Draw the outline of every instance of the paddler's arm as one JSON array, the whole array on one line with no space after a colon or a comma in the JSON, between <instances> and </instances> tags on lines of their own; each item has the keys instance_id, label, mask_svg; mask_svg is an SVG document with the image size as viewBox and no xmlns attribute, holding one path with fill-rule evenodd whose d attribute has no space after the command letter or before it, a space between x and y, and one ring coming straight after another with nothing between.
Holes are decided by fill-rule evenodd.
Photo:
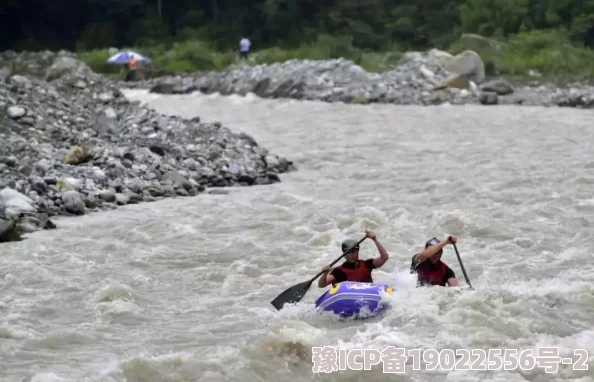
<instances>
[{"instance_id":1,"label":"paddler's arm","mask_svg":"<svg viewBox=\"0 0 594 382\"><path fill-rule=\"evenodd\" d=\"M372 239L376 246L380 254L380 257L378 258L373 259L373 264L375 268L379 268L382 267L389 258L388 252L387 251L379 241L375 232L368 230L366 230L366 234L368 238Z\"/></svg>"},{"instance_id":2,"label":"paddler's arm","mask_svg":"<svg viewBox=\"0 0 594 382\"><path fill-rule=\"evenodd\" d=\"M458 286L458 284L454 271L449 267L448 266L445 277L446 281L446 282L450 287L454 287Z\"/></svg>"},{"instance_id":3,"label":"paddler's arm","mask_svg":"<svg viewBox=\"0 0 594 382\"><path fill-rule=\"evenodd\" d=\"M329 266L325 266L322 270L325 272L319 277L318 282L318 286L319 288L323 288L333 283L332 282L336 279L333 275L329 274L330 272Z\"/></svg>"},{"instance_id":4,"label":"paddler's arm","mask_svg":"<svg viewBox=\"0 0 594 382\"><path fill-rule=\"evenodd\" d=\"M415 256L415 264L419 264L438 253L441 250L448 244L450 243L450 236L448 236L443 240L441 241L437 244L429 247Z\"/></svg>"},{"instance_id":5,"label":"paddler's arm","mask_svg":"<svg viewBox=\"0 0 594 382\"><path fill-rule=\"evenodd\" d=\"M380 254L380 257L378 258L373 259L373 263L375 268L379 268L383 266L389 258L388 252L387 251L383 246L377 239L377 237L374 237L373 240Z\"/></svg>"}]
</instances>

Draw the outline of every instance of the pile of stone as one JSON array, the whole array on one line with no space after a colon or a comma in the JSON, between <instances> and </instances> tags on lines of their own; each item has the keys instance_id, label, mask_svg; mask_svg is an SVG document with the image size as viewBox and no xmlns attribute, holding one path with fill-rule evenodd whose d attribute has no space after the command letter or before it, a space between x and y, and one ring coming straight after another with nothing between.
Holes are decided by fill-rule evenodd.
<instances>
[{"instance_id":1,"label":"pile of stone","mask_svg":"<svg viewBox=\"0 0 594 382\"><path fill-rule=\"evenodd\" d=\"M27 51L20 52L6 51L0 53L0 81L11 74L22 73L39 78L45 78L49 67L54 65L55 61L63 57L70 58L76 58L76 54L72 52L62 50L57 52L47 51L37 51L33 52Z\"/></svg>"},{"instance_id":2,"label":"pile of stone","mask_svg":"<svg viewBox=\"0 0 594 382\"><path fill-rule=\"evenodd\" d=\"M282 63L252 66L247 65L235 66L220 72L213 71L185 76L166 76L136 83L119 84L125 87L146 88L155 93L166 94L182 94L194 92L244 95L250 92L265 98L287 98L352 103L387 103L405 105L474 104L503 104L584 107L594 107L594 88L586 85L576 85L561 89L548 85L521 86L515 87L503 78L488 79L485 74L485 66L481 58L475 51L467 50L455 56L443 51L433 49L426 52L412 52L405 54L399 65L391 70L379 73L370 73L346 59L321 60L292 60Z\"/></svg>"},{"instance_id":3,"label":"pile of stone","mask_svg":"<svg viewBox=\"0 0 594 382\"><path fill-rule=\"evenodd\" d=\"M193 196L211 187L262 185L280 182L279 174L293 170L293 164L261 147L248 135L234 133L217 122L203 122L196 118L190 120L163 115L126 99L118 88L90 70L85 64L67 56L59 56L47 70L46 77L54 80L50 83L33 77L14 75L0 83L0 242L18 239L21 234L55 226L48 218L57 215L78 215L128 204L152 201L168 197Z\"/></svg>"},{"instance_id":4,"label":"pile of stone","mask_svg":"<svg viewBox=\"0 0 594 382\"><path fill-rule=\"evenodd\" d=\"M467 82L466 91L447 85L454 82L454 76L442 67L438 57L432 54L424 55L409 54L405 58L404 63L391 71L380 73L367 72L359 66L346 59L320 60L295 60L269 65L247 66L236 67L222 72L208 72L188 77L168 76L125 86L145 87L156 93L167 94L180 94L200 91L204 93L241 94L254 93L259 96L269 98L290 98L331 102L362 103L378 102L383 103L428 105L442 103L445 98L455 103L462 103L464 97L478 97L478 92ZM443 92L431 91L440 85L444 88Z\"/></svg>"},{"instance_id":5,"label":"pile of stone","mask_svg":"<svg viewBox=\"0 0 594 382\"><path fill-rule=\"evenodd\" d=\"M481 93L475 84L485 79L484 65L476 53L470 51L455 57L434 49L426 53L413 52L406 54L400 65L392 70L380 73L370 73L348 60L342 58L330 60L292 60L277 64L252 66L244 65L220 72L197 73L191 76L168 76L132 84L120 84L129 87L150 88L151 92L165 94L181 94L199 91L204 93L237 94L243 95L250 93L267 98L288 98L334 102L357 103L383 103L429 105L440 104L447 101L455 104L478 102Z\"/></svg>"}]
</instances>

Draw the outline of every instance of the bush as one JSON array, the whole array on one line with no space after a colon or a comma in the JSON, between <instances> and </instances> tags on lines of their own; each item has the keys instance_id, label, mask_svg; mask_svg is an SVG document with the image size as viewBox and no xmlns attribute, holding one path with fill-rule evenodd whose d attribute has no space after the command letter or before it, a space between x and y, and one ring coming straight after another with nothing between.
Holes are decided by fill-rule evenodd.
<instances>
[{"instance_id":1,"label":"bush","mask_svg":"<svg viewBox=\"0 0 594 382\"><path fill-rule=\"evenodd\" d=\"M509 40L509 45L505 55L505 72L514 75L525 75L532 69L537 71L546 76L554 78L576 78L594 75L594 51L588 48L575 46L570 43L568 34L563 31L547 30L520 33Z\"/></svg>"},{"instance_id":2,"label":"bush","mask_svg":"<svg viewBox=\"0 0 594 382\"><path fill-rule=\"evenodd\" d=\"M94 50L86 52L81 52L78 54L79 58L83 61L95 72L99 73L114 74L121 73L122 69L121 65L112 64L106 63L110 56L109 50L105 49L103 50Z\"/></svg>"},{"instance_id":3,"label":"bush","mask_svg":"<svg viewBox=\"0 0 594 382\"><path fill-rule=\"evenodd\" d=\"M403 56L403 53L397 50L386 52L368 52L362 54L359 61L356 61L357 64L368 71L373 72L379 72L389 70L393 68L398 65Z\"/></svg>"},{"instance_id":4,"label":"bush","mask_svg":"<svg viewBox=\"0 0 594 382\"><path fill-rule=\"evenodd\" d=\"M174 43L173 45L149 43L148 41L143 41L141 46L129 49L150 58L154 66L166 73L186 73L204 70L220 70L232 64L235 58L233 52L218 52L210 48L209 44L196 40L190 40ZM83 52L79 53L79 57L90 66L93 71L100 73L121 73L123 69L122 65L107 64L106 60L110 57L110 53L106 50L94 50L89 52Z\"/></svg>"},{"instance_id":5,"label":"bush","mask_svg":"<svg viewBox=\"0 0 594 382\"><path fill-rule=\"evenodd\" d=\"M218 52L211 48L208 44L198 40L188 40L181 42L175 43L168 49L161 46L154 50L152 57L156 66L165 71L170 73L189 72L205 70L220 70L232 64L235 58L233 52Z\"/></svg>"},{"instance_id":6,"label":"bush","mask_svg":"<svg viewBox=\"0 0 594 382\"><path fill-rule=\"evenodd\" d=\"M485 70L488 75L507 75L523 77L533 70L554 81L565 81L578 79L582 77L594 75L594 51L588 48L572 45L568 34L562 30L535 30L527 32L523 32L510 37L506 43L478 36L467 35L454 43L449 49L450 53L457 54L465 50L472 50L477 52L481 57L485 65Z\"/></svg>"},{"instance_id":7,"label":"bush","mask_svg":"<svg viewBox=\"0 0 594 382\"><path fill-rule=\"evenodd\" d=\"M303 43L298 47L294 49L282 49L278 47L274 47L262 50L254 54L254 62L260 64L267 64L287 61L293 59L310 59L314 60L331 59L343 57L355 61L360 59L361 53L360 49L353 47L351 36L345 36L335 37L327 35L319 35L315 41L311 42Z\"/></svg>"}]
</instances>

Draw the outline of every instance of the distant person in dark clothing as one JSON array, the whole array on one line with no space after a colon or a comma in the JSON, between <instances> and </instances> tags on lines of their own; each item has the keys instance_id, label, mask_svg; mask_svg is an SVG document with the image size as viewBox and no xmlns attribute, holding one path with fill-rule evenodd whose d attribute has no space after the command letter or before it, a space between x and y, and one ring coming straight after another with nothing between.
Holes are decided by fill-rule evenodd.
<instances>
[{"instance_id":1,"label":"distant person in dark clothing","mask_svg":"<svg viewBox=\"0 0 594 382\"><path fill-rule=\"evenodd\" d=\"M133 81L135 78L137 66L137 62L135 56L131 55L126 65L126 76L125 80L126 82L131 81Z\"/></svg>"}]
</instances>

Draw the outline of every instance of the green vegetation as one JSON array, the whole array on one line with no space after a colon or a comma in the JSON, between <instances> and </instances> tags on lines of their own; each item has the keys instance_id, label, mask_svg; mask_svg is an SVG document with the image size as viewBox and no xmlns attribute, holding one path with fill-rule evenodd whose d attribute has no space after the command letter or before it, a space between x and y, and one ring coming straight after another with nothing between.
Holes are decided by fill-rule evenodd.
<instances>
[{"instance_id":1,"label":"green vegetation","mask_svg":"<svg viewBox=\"0 0 594 382\"><path fill-rule=\"evenodd\" d=\"M523 81L531 76L541 76L556 83L579 80L594 76L594 49L572 45L567 37L559 31L530 31L517 34L504 42L472 36L459 39L444 49L454 55L468 49L476 51L483 59L488 75L503 75ZM379 71L388 70L397 65L405 52L397 47L390 50L372 51L355 47L349 39L321 36L317 41L306 43L293 49L282 49L278 47L271 47L254 52L249 61L250 65L279 63L292 59L326 59L343 57L352 61L369 71ZM131 48L152 58L155 64L163 73L172 74L224 69L239 62L236 52L231 50L217 51L213 46L201 41L187 40L169 44L159 44L152 47L142 46ZM110 54L107 49L79 53L81 57L93 70L103 73L117 73L121 71L121 67L105 63Z\"/></svg>"},{"instance_id":2,"label":"green vegetation","mask_svg":"<svg viewBox=\"0 0 594 382\"><path fill-rule=\"evenodd\" d=\"M76 3L31 1L26 4L16 0L5 0L0 7L0 22L6 31L0 49L12 48L16 50L65 49L76 50L96 71L117 74L122 68L105 64L109 47L130 48L150 56L158 68L168 74L206 70L219 70L238 62L236 52L241 36L248 37L254 44L250 64L282 62L291 59L319 59L345 57L371 71L385 70L397 64L404 51L438 48L455 54L465 49L475 50L481 55L489 73L511 76L526 76L532 70L552 79L577 79L594 75L594 2L586 0L454 0L450 1L422 0L413 3L397 0L173 0L167 2L151 0L81 0ZM49 22L39 23L34 14L44 14ZM488 39L465 36L461 38L465 34L477 34Z\"/></svg>"},{"instance_id":3,"label":"green vegetation","mask_svg":"<svg viewBox=\"0 0 594 382\"><path fill-rule=\"evenodd\" d=\"M290 49L283 49L279 47L271 47L254 51L249 60L250 65L279 63L294 59L310 59L314 60L344 57L371 71L387 70L397 64L403 53L397 48L387 51L370 51L353 46L351 37L335 37L327 35L321 35L314 41L304 43L296 48ZM208 70L220 70L240 62L236 51L230 49L223 51L218 51L213 45L198 40L191 39L168 44L163 43L151 45L132 46L128 48L151 58L159 69L166 73L185 73ZM79 52L79 56L95 71L103 73L118 73L122 68L105 63L110 55L108 49Z\"/></svg>"}]
</instances>

